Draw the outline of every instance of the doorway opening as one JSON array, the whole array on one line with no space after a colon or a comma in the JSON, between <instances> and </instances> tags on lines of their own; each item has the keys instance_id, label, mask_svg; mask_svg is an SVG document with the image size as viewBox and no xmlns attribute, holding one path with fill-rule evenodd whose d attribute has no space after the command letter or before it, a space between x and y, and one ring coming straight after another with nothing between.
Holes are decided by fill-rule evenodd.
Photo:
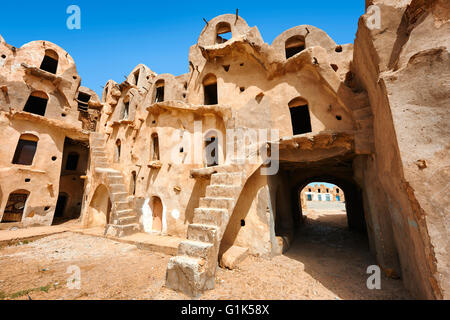
<instances>
[{"instance_id":1,"label":"doorway opening","mask_svg":"<svg viewBox=\"0 0 450 320\"><path fill-rule=\"evenodd\" d=\"M86 175L87 169L89 150L89 145L87 141L77 141L66 137L64 143L61 168L59 188L59 194L53 220L53 225L60 224L80 217L84 192L85 180L81 178Z\"/></svg>"},{"instance_id":2,"label":"doorway opening","mask_svg":"<svg viewBox=\"0 0 450 320\"><path fill-rule=\"evenodd\" d=\"M204 91L204 104L207 105L214 105L218 104L218 94L217 79L215 75L211 74L210 74L205 77L203 81Z\"/></svg>"},{"instance_id":3,"label":"doorway opening","mask_svg":"<svg viewBox=\"0 0 450 320\"><path fill-rule=\"evenodd\" d=\"M30 192L26 190L17 190L12 192L9 196L6 204L1 222L1 223L22 222L23 216L28 198L30 194Z\"/></svg>"},{"instance_id":4,"label":"doorway opening","mask_svg":"<svg viewBox=\"0 0 450 320\"><path fill-rule=\"evenodd\" d=\"M294 99L289 102L289 108L291 115L291 119L293 131L293 135L297 135L312 132L312 129L310 113L308 103L305 99L299 97Z\"/></svg>"},{"instance_id":5,"label":"doorway opening","mask_svg":"<svg viewBox=\"0 0 450 320\"><path fill-rule=\"evenodd\" d=\"M152 230L156 232L162 232L163 228L163 207L162 202L160 198L156 196L152 196L151 206L153 219L152 222Z\"/></svg>"},{"instance_id":6,"label":"doorway opening","mask_svg":"<svg viewBox=\"0 0 450 320\"><path fill-rule=\"evenodd\" d=\"M204 160L207 167L211 167L218 166L219 164L219 141L217 137L211 132L212 133L206 135L204 141L205 145L204 150Z\"/></svg>"}]
</instances>

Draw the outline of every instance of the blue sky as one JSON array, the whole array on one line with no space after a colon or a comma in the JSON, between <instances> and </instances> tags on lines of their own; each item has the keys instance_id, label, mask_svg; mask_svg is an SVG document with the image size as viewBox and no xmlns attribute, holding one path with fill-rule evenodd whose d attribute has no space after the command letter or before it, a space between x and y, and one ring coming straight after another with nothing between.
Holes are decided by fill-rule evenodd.
<instances>
[{"instance_id":1,"label":"blue sky","mask_svg":"<svg viewBox=\"0 0 450 320\"><path fill-rule=\"evenodd\" d=\"M305 24L313 25L325 31L339 44L353 42L359 17L364 13L364 0L328 1L315 0L277 1L139 1L73 1L3 1L0 13L0 33L9 44L17 47L34 40L46 40L57 44L69 52L76 62L78 72L82 78L82 84L100 93L104 84L110 79L121 83L137 64L143 63L157 73L170 73L178 75L188 72L188 57L189 47L197 42L198 37L205 24L201 18L209 20L224 13L235 13L236 7L250 26L257 26L266 43L270 43L285 30L298 25ZM69 16L66 12L67 7L74 4L81 8L81 30L67 30L66 21Z\"/></svg>"}]
</instances>

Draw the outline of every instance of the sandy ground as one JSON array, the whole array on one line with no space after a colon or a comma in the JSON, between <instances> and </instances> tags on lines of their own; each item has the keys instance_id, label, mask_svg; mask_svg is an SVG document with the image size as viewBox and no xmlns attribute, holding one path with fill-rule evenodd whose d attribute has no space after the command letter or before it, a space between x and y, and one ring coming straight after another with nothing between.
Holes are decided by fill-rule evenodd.
<instances>
[{"instance_id":1,"label":"sandy ground","mask_svg":"<svg viewBox=\"0 0 450 320\"><path fill-rule=\"evenodd\" d=\"M189 299L182 294L174 292L164 287L166 267L170 256L137 249L134 245L125 244L106 239L67 232L50 236L27 243L17 244L0 249L0 299ZM347 299L406 299L410 298L400 281L382 277L382 290L368 290L366 284L367 277L366 268L376 263L368 251L366 238L345 229L346 217L344 212L320 212L308 211L306 222L290 249L285 255L268 260L256 257L249 257L234 271L219 269L216 276L216 288L202 295L200 299L330 299L334 300ZM70 290L67 286L67 282L71 275L67 271L70 266L78 266L81 272L81 288Z\"/></svg>"}]
</instances>

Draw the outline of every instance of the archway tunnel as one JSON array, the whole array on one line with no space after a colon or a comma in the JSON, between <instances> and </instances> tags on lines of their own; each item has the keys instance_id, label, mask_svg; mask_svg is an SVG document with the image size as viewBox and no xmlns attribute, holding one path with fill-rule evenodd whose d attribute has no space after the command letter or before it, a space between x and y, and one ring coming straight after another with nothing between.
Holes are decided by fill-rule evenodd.
<instances>
[{"instance_id":1,"label":"archway tunnel","mask_svg":"<svg viewBox=\"0 0 450 320\"><path fill-rule=\"evenodd\" d=\"M280 167L280 171L276 179L277 183L275 227L276 236L285 236L293 239L304 222L308 198L302 197L302 191L305 192L305 188L310 189L315 187L310 185L318 184L318 190L315 190L316 196L310 200L336 202L336 195L332 195L329 189L334 187L342 193L342 198L345 199L345 208L347 225L350 230L358 232L362 234L367 234L365 215L363 204L363 199L362 190L353 178L352 159L335 159L333 160L327 160L314 163L281 163ZM324 184L325 189L321 191L320 184ZM338 195L340 201L341 196Z\"/></svg>"}]
</instances>

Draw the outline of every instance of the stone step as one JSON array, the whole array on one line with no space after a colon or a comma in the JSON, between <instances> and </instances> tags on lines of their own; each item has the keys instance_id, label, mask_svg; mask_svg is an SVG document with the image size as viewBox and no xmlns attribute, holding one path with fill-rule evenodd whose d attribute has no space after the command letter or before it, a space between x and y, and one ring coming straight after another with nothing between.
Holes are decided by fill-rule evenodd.
<instances>
[{"instance_id":1,"label":"stone step","mask_svg":"<svg viewBox=\"0 0 450 320\"><path fill-rule=\"evenodd\" d=\"M215 280L214 276L208 276L206 272L204 259L185 256L177 256L170 259L168 265L166 276L166 287L174 290L183 292L192 297L196 297L204 291L209 290L214 288Z\"/></svg>"},{"instance_id":2,"label":"stone step","mask_svg":"<svg viewBox=\"0 0 450 320\"><path fill-rule=\"evenodd\" d=\"M137 216L127 216L123 217L120 217L118 218L116 223L114 224L121 225L129 225L138 223L138 219Z\"/></svg>"},{"instance_id":3,"label":"stone step","mask_svg":"<svg viewBox=\"0 0 450 320\"><path fill-rule=\"evenodd\" d=\"M203 258L207 260L210 257L213 246L211 243L189 240L185 240L180 243L178 251L178 255L183 256L196 257Z\"/></svg>"},{"instance_id":4,"label":"stone step","mask_svg":"<svg viewBox=\"0 0 450 320\"><path fill-rule=\"evenodd\" d=\"M97 147L91 146L91 152L102 152L106 153L106 149L103 147Z\"/></svg>"},{"instance_id":5,"label":"stone step","mask_svg":"<svg viewBox=\"0 0 450 320\"><path fill-rule=\"evenodd\" d=\"M200 198L199 207L204 208L215 208L228 209L232 209L232 208L234 204L234 200L233 198L229 198L209 197L203 197L205 198Z\"/></svg>"},{"instance_id":6,"label":"stone step","mask_svg":"<svg viewBox=\"0 0 450 320\"><path fill-rule=\"evenodd\" d=\"M129 210L130 208L129 202L127 201L117 201L116 203L115 201L116 212L124 211L125 210Z\"/></svg>"},{"instance_id":7,"label":"stone step","mask_svg":"<svg viewBox=\"0 0 450 320\"><path fill-rule=\"evenodd\" d=\"M120 218L120 217L124 217L128 216L133 215L134 212L133 209L126 209L122 210L117 210L115 214L116 214L116 216Z\"/></svg>"},{"instance_id":8,"label":"stone step","mask_svg":"<svg viewBox=\"0 0 450 320\"><path fill-rule=\"evenodd\" d=\"M100 161L102 162L94 162L96 167L98 168L102 168L106 169L109 168L110 165L108 165L110 164L104 161Z\"/></svg>"},{"instance_id":9,"label":"stone step","mask_svg":"<svg viewBox=\"0 0 450 320\"><path fill-rule=\"evenodd\" d=\"M96 164L101 163L108 163L108 158L105 156L94 156L94 160Z\"/></svg>"},{"instance_id":10,"label":"stone step","mask_svg":"<svg viewBox=\"0 0 450 320\"><path fill-rule=\"evenodd\" d=\"M127 200L128 194L129 193L123 192L118 192L116 193L111 193L111 197L113 202L122 202Z\"/></svg>"},{"instance_id":11,"label":"stone step","mask_svg":"<svg viewBox=\"0 0 450 320\"><path fill-rule=\"evenodd\" d=\"M102 139L104 140L95 138L93 139L91 139L91 147L103 147L105 145L106 141L106 140Z\"/></svg>"},{"instance_id":12,"label":"stone step","mask_svg":"<svg viewBox=\"0 0 450 320\"><path fill-rule=\"evenodd\" d=\"M123 183L121 184L111 184L109 185L110 189L110 192L115 193L123 192L127 192L125 185Z\"/></svg>"},{"instance_id":13,"label":"stone step","mask_svg":"<svg viewBox=\"0 0 450 320\"><path fill-rule=\"evenodd\" d=\"M239 186L221 185L211 185L206 187L206 197L219 197L230 198L234 198L238 195L240 188Z\"/></svg>"},{"instance_id":14,"label":"stone step","mask_svg":"<svg viewBox=\"0 0 450 320\"><path fill-rule=\"evenodd\" d=\"M119 172L115 170L106 166L105 167L97 166L95 170L97 174L98 173L106 173L108 175L112 174L116 174Z\"/></svg>"},{"instance_id":15,"label":"stone step","mask_svg":"<svg viewBox=\"0 0 450 320\"><path fill-rule=\"evenodd\" d=\"M224 209L201 208L197 208L194 210L194 214L193 223L198 224L205 224L215 226L222 226L224 222L228 220L228 210Z\"/></svg>"},{"instance_id":16,"label":"stone step","mask_svg":"<svg viewBox=\"0 0 450 320\"><path fill-rule=\"evenodd\" d=\"M104 151L93 151L92 154L93 157L98 158L106 158L107 156L106 152Z\"/></svg>"},{"instance_id":17,"label":"stone step","mask_svg":"<svg viewBox=\"0 0 450 320\"><path fill-rule=\"evenodd\" d=\"M217 227L213 226L214 225L196 224L190 224L188 227L187 236L188 240L199 241L209 243L214 243L218 231Z\"/></svg>"},{"instance_id":18,"label":"stone step","mask_svg":"<svg viewBox=\"0 0 450 320\"><path fill-rule=\"evenodd\" d=\"M364 108L358 109L353 112L354 116L355 119L360 120L364 120L373 117L372 111L370 106Z\"/></svg>"},{"instance_id":19,"label":"stone step","mask_svg":"<svg viewBox=\"0 0 450 320\"><path fill-rule=\"evenodd\" d=\"M123 184L124 180L122 176L107 176L108 183L111 184Z\"/></svg>"},{"instance_id":20,"label":"stone step","mask_svg":"<svg viewBox=\"0 0 450 320\"><path fill-rule=\"evenodd\" d=\"M218 174L213 174L211 177L211 185L233 185L240 186L242 183L242 174L240 173L216 173Z\"/></svg>"},{"instance_id":21,"label":"stone step","mask_svg":"<svg viewBox=\"0 0 450 320\"><path fill-rule=\"evenodd\" d=\"M122 225L118 225L108 224L105 233L105 235L113 237L122 237L130 235L139 232L139 225L137 224Z\"/></svg>"}]
</instances>

